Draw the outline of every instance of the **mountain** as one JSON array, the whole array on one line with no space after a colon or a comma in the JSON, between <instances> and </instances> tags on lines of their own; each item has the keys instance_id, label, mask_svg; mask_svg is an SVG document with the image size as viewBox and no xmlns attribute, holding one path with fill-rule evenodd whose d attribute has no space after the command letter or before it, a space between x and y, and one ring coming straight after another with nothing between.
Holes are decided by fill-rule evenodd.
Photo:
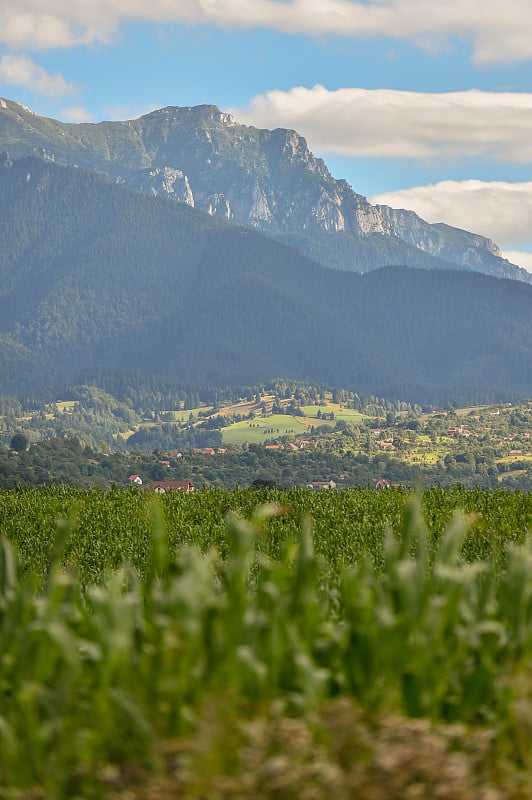
<instances>
[{"instance_id":1,"label":"mountain","mask_svg":"<svg viewBox=\"0 0 532 800\"><path fill-rule=\"evenodd\" d=\"M252 227L293 246L323 266L358 272L399 264L428 269L453 267L532 283L532 275L504 259L498 247L486 238L444 225L430 225L413 212L372 205L344 180L334 180L324 162L309 151L305 139L290 129L263 130L239 124L232 116L211 105L164 108L130 121L70 124L38 116L16 102L0 99L0 151L7 151L13 159L35 154L60 164L69 164L95 170L138 191L164 196L196 208L212 216Z\"/></svg>"},{"instance_id":2,"label":"mountain","mask_svg":"<svg viewBox=\"0 0 532 800\"><path fill-rule=\"evenodd\" d=\"M0 176L0 393L21 393L67 381L74 382L82 371L92 369L129 369L171 378L187 385L257 384L280 375L418 401L445 402L457 387L470 398L532 394L532 286L460 270L417 270L399 265L362 274L326 269L288 246L249 228L230 224L168 199L140 194L83 169L62 166L34 157L12 162L4 158Z\"/></svg>"}]
</instances>

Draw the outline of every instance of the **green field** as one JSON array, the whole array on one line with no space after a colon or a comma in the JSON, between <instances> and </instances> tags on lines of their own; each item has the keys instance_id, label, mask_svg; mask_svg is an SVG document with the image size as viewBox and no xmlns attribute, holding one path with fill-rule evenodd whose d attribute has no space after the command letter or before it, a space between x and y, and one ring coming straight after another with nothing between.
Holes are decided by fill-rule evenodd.
<instances>
[{"instance_id":1,"label":"green field","mask_svg":"<svg viewBox=\"0 0 532 800\"><path fill-rule=\"evenodd\" d=\"M530 708L532 643L532 495L502 491L428 490L418 497L403 490L209 492L158 497L139 490L86 491L52 487L0 492L0 780L0 797L10 800L69 800L73 798L160 800L164 798L326 798L333 789L341 800L395 800L414 797L454 800L523 800L531 796Z\"/></svg>"},{"instance_id":2,"label":"green field","mask_svg":"<svg viewBox=\"0 0 532 800\"><path fill-rule=\"evenodd\" d=\"M524 454L520 455L511 455L498 459L497 458L497 463L506 464L513 464L517 462L529 463L532 462L532 455L527 455Z\"/></svg>"},{"instance_id":3,"label":"green field","mask_svg":"<svg viewBox=\"0 0 532 800\"><path fill-rule=\"evenodd\" d=\"M289 536L297 537L306 515L312 519L315 546L331 569L351 565L370 553L376 567L381 568L384 559L382 547L386 526L400 534L406 505L413 492L401 488L382 492L364 489L316 493L301 489L255 492L249 489L230 491L214 489L189 495L174 493L159 499L168 533L168 542L174 553L182 546L194 543L205 553L213 547L227 553L225 518L230 511L250 518L257 503L271 501L287 508L288 514L269 522L270 535L260 543L269 557L278 558L280 544ZM69 539L64 554L65 564L74 564L82 584L100 581L127 559L141 574L145 574L151 536L153 495L139 490L87 490L63 486L37 489L21 487L12 491L0 490L0 531L9 538L26 568L43 577L58 520L69 520ZM452 490L434 488L423 491L422 502L425 521L436 540L458 507L473 518L462 551L469 560L486 559L502 567L505 562L505 547L508 542L523 543L532 528L532 494L522 492L467 490L458 487Z\"/></svg>"},{"instance_id":4,"label":"green field","mask_svg":"<svg viewBox=\"0 0 532 800\"><path fill-rule=\"evenodd\" d=\"M310 428L314 426L323 425L334 427L335 421L342 420L358 424L367 417L359 412L342 407L337 404L328 403L323 405L302 406L301 410L305 416L272 415L264 417L257 416L251 421L247 420L232 424L222 429L222 433L224 444L241 445L245 443L263 444L265 440L273 441L284 436L291 436L295 437L308 435ZM334 420L323 420L317 417L318 412L330 414L334 413Z\"/></svg>"},{"instance_id":5,"label":"green field","mask_svg":"<svg viewBox=\"0 0 532 800\"><path fill-rule=\"evenodd\" d=\"M308 421L301 417L280 414L266 417L256 417L252 420L244 420L230 425L222 429L223 444L241 445L247 443L263 444L267 441L278 439L283 436L295 437L307 434L309 429Z\"/></svg>"},{"instance_id":6,"label":"green field","mask_svg":"<svg viewBox=\"0 0 532 800\"><path fill-rule=\"evenodd\" d=\"M361 413L355 410L346 408L336 403L328 402L322 405L311 405L301 406L301 409L307 417L317 418L318 412L330 414L332 411L335 420L343 420L354 424L358 424L363 420L368 418L367 415Z\"/></svg>"},{"instance_id":7,"label":"green field","mask_svg":"<svg viewBox=\"0 0 532 800\"><path fill-rule=\"evenodd\" d=\"M191 416L195 419L199 418L200 413L208 414L212 411L213 407L204 405L184 410L173 410L165 413L170 413L174 422L187 423Z\"/></svg>"}]
</instances>

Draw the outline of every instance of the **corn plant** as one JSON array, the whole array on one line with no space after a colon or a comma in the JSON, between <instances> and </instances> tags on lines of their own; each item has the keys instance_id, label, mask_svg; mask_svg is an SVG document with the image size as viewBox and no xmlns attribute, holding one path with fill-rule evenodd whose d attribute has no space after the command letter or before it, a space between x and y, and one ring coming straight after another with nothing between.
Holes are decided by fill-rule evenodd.
<instances>
[{"instance_id":1,"label":"corn plant","mask_svg":"<svg viewBox=\"0 0 532 800\"><path fill-rule=\"evenodd\" d=\"M75 554L84 513L83 501L77 497L69 522L59 523L36 572L29 569L4 535L0 548L0 787L40 788L47 798L101 797L103 775L117 766L149 771L158 769L158 742L192 734L210 704L239 719L273 707L277 713L313 717L324 701L344 694L374 714L399 712L432 720L490 726L504 734L505 747L526 762L526 735L514 712L530 688L526 675L532 654L532 556L529 542L509 545L502 572L500 560L471 560L463 552L475 520L459 512L436 537L427 527L419 498L403 498L399 522L392 492L387 498L390 519L379 547L358 550L358 558L328 559L317 543L305 505L316 502L302 494L302 512L295 526L293 510L277 503L226 516L224 535L199 542L175 541L175 509L134 492L133 530L142 532L143 554L140 568L122 540L120 566L110 559L94 571L95 581L80 580ZM104 493L91 508L103 508ZM127 507L129 492L117 499ZM242 506L247 494L236 495Z\"/></svg>"}]
</instances>

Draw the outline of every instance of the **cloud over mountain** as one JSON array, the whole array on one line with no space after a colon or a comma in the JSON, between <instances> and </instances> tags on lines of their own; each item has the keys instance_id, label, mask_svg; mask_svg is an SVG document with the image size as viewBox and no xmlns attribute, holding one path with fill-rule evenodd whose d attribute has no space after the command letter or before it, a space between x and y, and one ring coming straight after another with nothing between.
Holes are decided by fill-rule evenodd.
<instances>
[{"instance_id":1,"label":"cloud over mountain","mask_svg":"<svg viewBox=\"0 0 532 800\"><path fill-rule=\"evenodd\" d=\"M375 195L369 200L373 203L412 210L430 223L443 222L461 228L469 229L474 228L477 232L493 238L505 247L516 247L530 241L532 234L530 222L532 218L532 182L510 183L500 181L484 182L478 180L456 181L447 180L428 186L423 186Z\"/></svg>"},{"instance_id":2,"label":"cloud over mountain","mask_svg":"<svg viewBox=\"0 0 532 800\"><path fill-rule=\"evenodd\" d=\"M67 80L59 73L51 74L26 55L6 54L0 60L0 81L7 85L28 88L40 94L57 97L76 93L76 86Z\"/></svg>"},{"instance_id":3,"label":"cloud over mountain","mask_svg":"<svg viewBox=\"0 0 532 800\"><path fill-rule=\"evenodd\" d=\"M241 121L261 127L290 127L304 134L315 151L354 157L397 157L417 159L439 158L488 157L498 161L518 163L532 160L532 94L522 93L486 92L475 90L444 93L428 93L382 89L345 88L332 91L319 84L311 88L295 87L287 91L274 90L254 97L247 108L232 109Z\"/></svg>"}]
</instances>

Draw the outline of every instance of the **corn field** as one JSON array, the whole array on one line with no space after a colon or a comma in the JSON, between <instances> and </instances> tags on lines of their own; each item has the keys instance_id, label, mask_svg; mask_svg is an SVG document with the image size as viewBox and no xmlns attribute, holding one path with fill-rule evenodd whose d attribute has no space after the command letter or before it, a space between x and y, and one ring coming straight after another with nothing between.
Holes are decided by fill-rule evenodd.
<instances>
[{"instance_id":1,"label":"corn field","mask_svg":"<svg viewBox=\"0 0 532 800\"><path fill-rule=\"evenodd\" d=\"M392 730L418 739L416 781L426 782L424 797L530 798L532 675L532 497L504 492L211 492L159 498L137 491L17 490L0 494L0 798L324 797L335 786L339 797L408 798L408 786L397 784L402 769L409 775L406 755L389 777L388 795L371 779L383 741L385 754L397 752ZM466 753L467 780L456 788L436 789L435 776L418 776L439 761L425 749L433 738L441 760L438 781L458 751ZM279 783L279 766L289 751L289 783ZM324 774L310 773L325 758Z\"/></svg>"}]
</instances>

